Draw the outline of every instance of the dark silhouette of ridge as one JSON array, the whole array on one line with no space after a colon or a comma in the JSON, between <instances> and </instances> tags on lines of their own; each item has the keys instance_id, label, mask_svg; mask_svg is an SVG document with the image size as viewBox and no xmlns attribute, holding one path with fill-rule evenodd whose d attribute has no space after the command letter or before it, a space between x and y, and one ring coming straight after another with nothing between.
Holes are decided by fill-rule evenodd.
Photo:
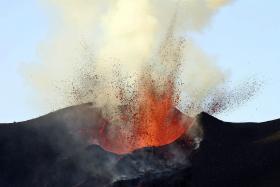
<instances>
[{"instance_id":1,"label":"dark silhouette of ridge","mask_svg":"<svg viewBox=\"0 0 280 187\"><path fill-rule=\"evenodd\" d=\"M54 112L39 118L24 122L9 124L0 124L0 186L7 187L108 187L135 187L142 186L147 187L184 186L197 187L238 186L269 187L280 186L280 119L262 123L232 123L224 122L204 113L198 115L195 127L203 133L195 133L191 137L199 136L202 140L198 149L194 149L189 141L189 137L182 137L171 144L159 147L143 148L126 155L119 155L106 151L97 145L89 144L87 137L81 136L77 132L88 127L98 130L101 118L99 109L95 108L90 104L86 104L78 106L71 107Z\"/></svg>"},{"instance_id":2,"label":"dark silhouette of ridge","mask_svg":"<svg viewBox=\"0 0 280 187\"><path fill-rule=\"evenodd\" d=\"M280 130L280 120L275 120L262 123L230 123L219 120L205 113L201 113L197 118L204 134L200 147L192 156L192 162L193 186L241 186L280 186L280 148L280 138L279 134Z\"/></svg>"}]
</instances>

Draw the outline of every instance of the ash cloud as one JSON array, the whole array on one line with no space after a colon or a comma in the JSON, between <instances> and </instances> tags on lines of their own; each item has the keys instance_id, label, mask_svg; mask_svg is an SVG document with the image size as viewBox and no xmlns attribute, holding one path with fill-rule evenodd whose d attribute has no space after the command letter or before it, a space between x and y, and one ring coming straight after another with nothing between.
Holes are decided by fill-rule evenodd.
<instances>
[{"instance_id":1,"label":"ash cloud","mask_svg":"<svg viewBox=\"0 0 280 187\"><path fill-rule=\"evenodd\" d=\"M44 42L40 48L41 64L25 67L25 74L29 77L33 77L29 81L38 90L38 97L42 101L40 107L47 111L87 102L94 102L96 106L104 108L106 112L112 114L119 105L128 104L122 102L131 100L135 94L137 81L141 81L143 69L150 66L154 67L152 74L156 79L166 76L166 72L172 74L180 64L181 68L177 80L185 86L178 86L178 92L187 92L194 102L201 102L213 88L223 83L225 79L224 73L213 63L213 59L206 54L185 35L189 32L201 32L210 22L219 9L231 1L225 0L169 0L165 1L157 0L95 0L91 1L81 0L43 0L44 4L53 8L57 21L53 26L53 34L48 41ZM170 39L168 45L164 43L170 32L172 33L172 41L184 41L184 49L178 53L178 42L170 49ZM120 90L124 90L123 98L116 97ZM168 46L165 55L161 53L161 47ZM180 56L179 61L174 60L175 55ZM162 87L162 83L158 81L158 88Z\"/></svg>"}]
</instances>

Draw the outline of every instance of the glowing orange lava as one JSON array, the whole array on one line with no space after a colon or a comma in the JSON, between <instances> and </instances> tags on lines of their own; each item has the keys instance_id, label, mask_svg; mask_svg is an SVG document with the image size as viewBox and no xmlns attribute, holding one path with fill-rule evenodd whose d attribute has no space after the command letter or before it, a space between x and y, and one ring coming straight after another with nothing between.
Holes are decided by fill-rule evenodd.
<instances>
[{"instance_id":1,"label":"glowing orange lava","mask_svg":"<svg viewBox=\"0 0 280 187\"><path fill-rule=\"evenodd\" d=\"M187 130L192 121L192 119L186 116L175 108L179 98L176 96L174 88L174 82L169 80L166 84L163 90L159 91L159 89L155 86L154 81L142 80L142 84L139 87L138 93L133 103L125 108L122 113L121 119L124 125L118 126L110 125L109 122L104 122L99 131L99 144L105 149L114 153L123 154L131 152L134 150L145 147L160 146L171 143L183 135Z\"/></svg>"},{"instance_id":2,"label":"glowing orange lava","mask_svg":"<svg viewBox=\"0 0 280 187\"><path fill-rule=\"evenodd\" d=\"M167 144L172 142L181 136L186 130L186 126L184 126L182 119L178 112L174 108L176 102L176 98L174 98L174 89L173 84L174 83L170 82L166 85L166 89L162 93L158 93L156 89L153 84L147 83L140 88L141 92L139 92L138 112L135 118L134 123L135 128L134 131L137 136L135 143L137 147L154 146L158 146Z\"/></svg>"}]
</instances>

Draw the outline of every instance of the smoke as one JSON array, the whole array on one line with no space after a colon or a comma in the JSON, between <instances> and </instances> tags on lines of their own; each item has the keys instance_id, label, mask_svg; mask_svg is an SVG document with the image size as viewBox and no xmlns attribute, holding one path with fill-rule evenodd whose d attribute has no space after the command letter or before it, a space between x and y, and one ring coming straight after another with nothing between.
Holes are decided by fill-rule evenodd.
<instances>
[{"instance_id":1,"label":"smoke","mask_svg":"<svg viewBox=\"0 0 280 187\"><path fill-rule=\"evenodd\" d=\"M225 75L214 63L214 59L210 58L207 54L204 54L202 50L193 44L191 44L186 48L184 64L182 65L182 69L183 73L181 76L182 81L184 82L180 85L180 89L185 91L187 94L188 101L184 101L196 105L196 107L187 107L185 112L192 116L197 114L202 111L204 111L200 106L204 104L206 98L209 97L216 88L225 83L227 77Z\"/></svg>"},{"instance_id":2,"label":"smoke","mask_svg":"<svg viewBox=\"0 0 280 187\"><path fill-rule=\"evenodd\" d=\"M94 102L96 106L105 108L111 112L120 105L124 105L133 98L138 83L148 67L152 67L151 74L155 80L167 79L165 77L176 72L176 79L181 83L178 87L181 92L186 92L194 102L201 102L208 92L223 82L225 78L223 72L216 67L212 58L206 54L187 37L188 32L200 32L210 23L212 16L224 5L230 0L133 0L44 0L45 5L51 6L56 20L52 28L53 32L49 40L42 44L40 50L41 64L25 67L25 72L31 84L38 90L41 106L45 111L54 110L68 106L83 103ZM165 84L158 81L157 85L160 89ZM179 72L177 66L181 67Z\"/></svg>"}]
</instances>

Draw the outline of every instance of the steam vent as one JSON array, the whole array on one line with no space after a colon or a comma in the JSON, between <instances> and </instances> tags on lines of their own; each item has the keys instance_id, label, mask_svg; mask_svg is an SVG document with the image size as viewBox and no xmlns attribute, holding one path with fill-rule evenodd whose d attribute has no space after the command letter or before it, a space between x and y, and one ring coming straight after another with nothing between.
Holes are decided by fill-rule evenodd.
<instances>
[{"instance_id":1,"label":"steam vent","mask_svg":"<svg viewBox=\"0 0 280 187\"><path fill-rule=\"evenodd\" d=\"M32 120L13 124L0 124L0 187L7 187L146 187L165 187L176 186L193 187L230 186L279 187L280 183L280 120L276 120L262 123L230 123L221 121L206 113L201 113L194 119L189 118L175 108L171 112L169 121L175 122L179 118L187 124L191 124L189 128L179 123L179 130L172 131L170 135L162 135L163 143L156 138L151 140L157 142L152 146L148 141L147 146L143 143L134 147L136 141L132 137L117 134L114 142L109 135L111 131L105 128L110 125L107 121L103 119L99 109L94 107L89 103L60 110ZM179 136L173 136L173 132L179 132ZM171 123L177 128L178 123ZM186 132L181 133L182 128ZM144 136L140 134L140 139ZM171 139L166 140L166 136ZM125 146L121 145L122 141Z\"/></svg>"}]
</instances>

